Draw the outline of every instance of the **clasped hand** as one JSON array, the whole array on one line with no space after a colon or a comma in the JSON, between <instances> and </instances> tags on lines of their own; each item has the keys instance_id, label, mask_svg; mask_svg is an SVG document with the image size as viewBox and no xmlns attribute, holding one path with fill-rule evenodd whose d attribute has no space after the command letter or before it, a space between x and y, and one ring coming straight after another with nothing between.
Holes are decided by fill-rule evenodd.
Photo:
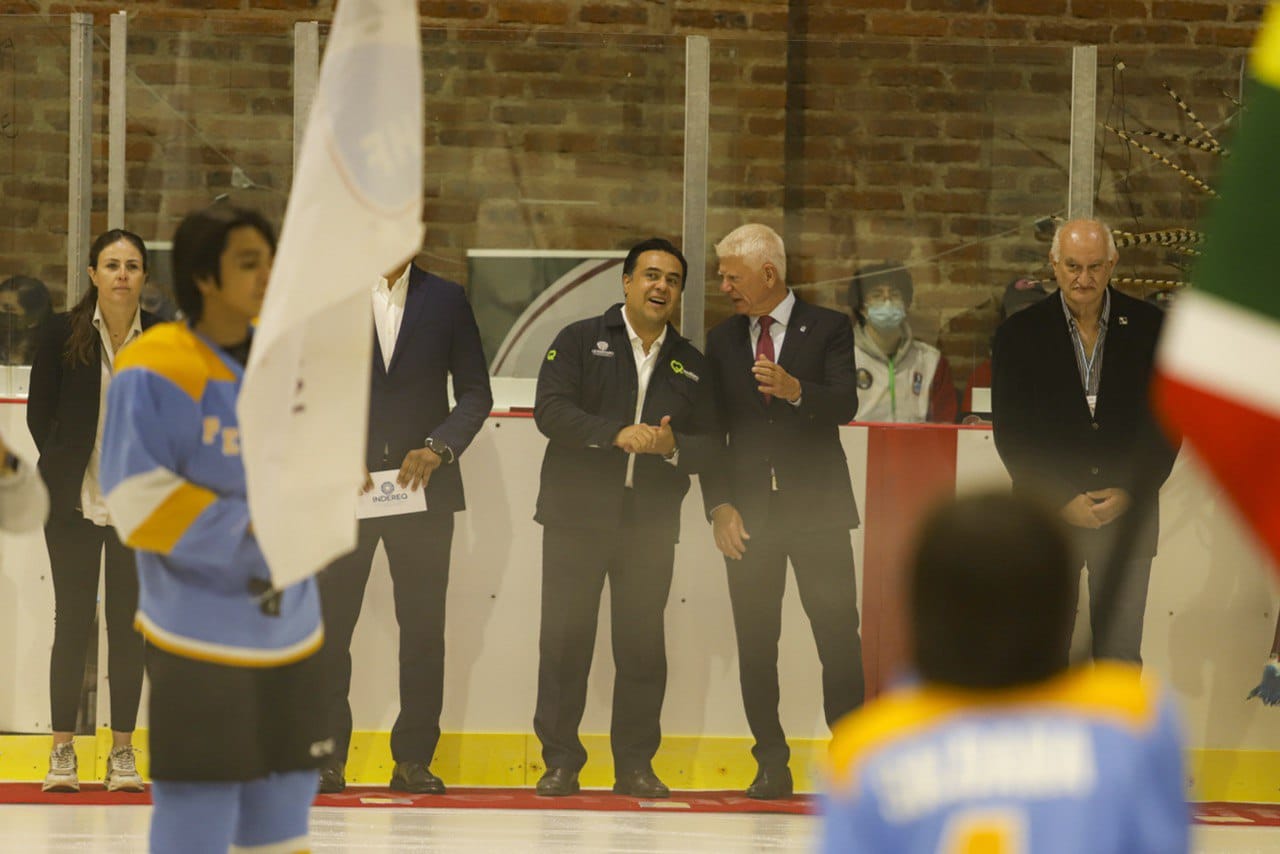
<instances>
[{"instance_id":1,"label":"clasped hand","mask_svg":"<svg viewBox=\"0 0 1280 854\"><path fill-rule=\"evenodd\" d=\"M1131 497L1125 490L1117 488L1108 488L1086 492L1076 496L1062 508L1061 513L1065 521L1074 526L1089 529L1098 529L1110 523L1127 511L1131 503Z\"/></svg>"},{"instance_id":2,"label":"clasped hand","mask_svg":"<svg viewBox=\"0 0 1280 854\"><path fill-rule=\"evenodd\" d=\"M778 364L767 359L761 358L756 361L751 369L758 386L758 392L792 402L799 400L802 395L802 387L800 381L790 374Z\"/></svg>"},{"instance_id":3,"label":"clasped hand","mask_svg":"<svg viewBox=\"0 0 1280 854\"><path fill-rule=\"evenodd\" d=\"M641 454L646 453L668 456L675 450L675 436L670 426L671 416L663 416L658 426L647 425L642 423L628 426L619 431L612 444L627 453Z\"/></svg>"}]
</instances>

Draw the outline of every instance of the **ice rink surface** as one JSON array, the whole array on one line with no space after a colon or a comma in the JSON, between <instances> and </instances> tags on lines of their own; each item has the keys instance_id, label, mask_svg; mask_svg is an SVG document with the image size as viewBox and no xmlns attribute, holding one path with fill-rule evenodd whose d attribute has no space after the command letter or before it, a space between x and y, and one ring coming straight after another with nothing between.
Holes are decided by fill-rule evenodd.
<instances>
[{"instance_id":1,"label":"ice rink surface","mask_svg":"<svg viewBox=\"0 0 1280 854\"><path fill-rule=\"evenodd\" d=\"M691 851L742 854L749 852L812 852L816 843L817 819L808 816L732 814L616 813L593 811L437 809L315 808L312 813L311 850L314 854L480 854L684 854ZM0 851L4 854L147 854L146 838L150 806L75 806L13 805L0 807ZM1280 829L1203 827L1196 830L1195 852L1280 852Z\"/></svg>"}]
</instances>

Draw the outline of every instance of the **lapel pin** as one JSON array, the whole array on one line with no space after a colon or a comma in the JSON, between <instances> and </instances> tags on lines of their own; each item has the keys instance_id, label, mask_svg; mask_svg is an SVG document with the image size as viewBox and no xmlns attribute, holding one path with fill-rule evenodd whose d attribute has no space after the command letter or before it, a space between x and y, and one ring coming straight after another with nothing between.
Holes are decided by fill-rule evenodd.
<instances>
[{"instance_id":1,"label":"lapel pin","mask_svg":"<svg viewBox=\"0 0 1280 854\"><path fill-rule=\"evenodd\" d=\"M1128 325L1128 320L1127 316L1118 316L1118 321L1119 325L1124 326Z\"/></svg>"},{"instance_id":2,"label":"lapel pin","mask_svg":"<svg viewBox=\"0 0 1280 854\"><path fill-rule=\"evenodd\" d=\"M803 325L799 327L799 331L804 334L807 330L807 326Z\"/></svg>"}]
</instances>

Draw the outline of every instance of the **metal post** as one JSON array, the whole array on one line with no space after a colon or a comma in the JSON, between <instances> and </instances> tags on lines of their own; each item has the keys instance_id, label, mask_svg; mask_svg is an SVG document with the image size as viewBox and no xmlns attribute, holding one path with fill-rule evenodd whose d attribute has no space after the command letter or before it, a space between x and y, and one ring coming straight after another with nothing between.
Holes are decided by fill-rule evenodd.
<instances>
[{"instance_id":1,"label":"metal post","mask_svg":"<svg viewBox=\"0 0 1280 854\"><path fill-rule=\"evenodd\" d=\"M1095 138L1096 130L1097 46L1076 46L1072 52L1072 82L1068 196L1067 203L1067 219L1092 218L1095 189Z\"/></svg>"},{"instance_id":2,"label":"metal post","mask_svg":"<svg viewBox=\"0 0 1280 854\"><path fill-rule=\"evenodd\" d=\"M314 22L296 22L294 29L294 110L293 114L294 144L294 167L296 168L309 113L316 93L318 82L320 54L319 47L319 24Z\"/></svg>"},{"instance_id":3,"label":"metal post","mask_svg":"<svg viewBox=\"0 0 1280 854\"><path fill-rule=\"evenodd\" d=\"M126 125L127 107L127 83L126 72L128 21L127 13L123 11L110 15L110 53L108 102L109 106L107 214L107 229L124 228L125 222L126 155L127 137Z\"/></svg>"},{"instance_id":4,"label":"metal post","mask_svg":"<svg viewBox=\"0 0 1280 854\"><path fill-rule=\"evenodd\" d=\"M687 36L686 44L683 221L682 246L690 265L682 296L681 332L700 349L705 342L706 259L702 256L706 244L708 185L710 85L710 60L709 39L704 36Z\"/></svg>"},{"instance_id":5,"label":"metal post","mask_svg":"<svg viewBox=\"0 0 1280 854\"><path fill-rule=\"evenodd\" d=\"M89 224L91 197L92 67L93 18L91 14L75 13L70 16L70 86L68 204L67 259L67 293L68 307L78 301L85 287L84 269L89 245Z\"/></svg>"}]
</instances>

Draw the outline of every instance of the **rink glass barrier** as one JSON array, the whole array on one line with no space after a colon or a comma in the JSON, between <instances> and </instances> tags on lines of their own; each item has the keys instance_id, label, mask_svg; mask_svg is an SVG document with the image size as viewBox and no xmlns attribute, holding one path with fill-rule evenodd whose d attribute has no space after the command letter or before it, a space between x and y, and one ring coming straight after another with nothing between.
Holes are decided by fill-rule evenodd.
<instances>
[{"instance_id":1,"label":"rink glass barrier","mask_svg":"<svg viewBox=\"0 0 1280 854\"><path fill-rule=\"evenodd\" d=\"M847 313L849 278L864 264L897 264L910 274L915 291L908 317L915 338L940 349L950 364L957 397L988 354L1005 287L1018 278L1052 280L1047 260L1052 217L1065 214L1069 183L1072 52L1069 46L1005 46L815 35L799 42L741 36L709 39L709 121L704 242L685 251L704 276L705 328L728 316L716 275L715 242L744 221L770 223L787 241L789 282L804 299ZM688 42L682 37L455 28L423 28L426 239L417 263L468 288L502 408L530 404L538 359L559 327L621 299L621 253L651 234L683 242ZM152 249L148 307L170 312L168 240L183 214L223 196L281 222L292 178L297 45L293 29L263 34L208 20L185 25L145 12L130 15L127 32L124 220ZM1184 456L1166 490L1165 525L1147 610L1148 667L1180 693L1196 758L1191 776L1214 794L1245 795L1275 769L1266 710L1241 702L1265 659L1275 618L1269 578L1234 518ZM536 626L537 530L530 520L541 439L518 418L494 418L485 427L465 465L473 507L458 524L452 594L468 604L451 611L444 748L458 768L468 768L468 733L496 733L527 750ZM1209 196L1182 172L1212 183L1218 155L1134 135L1175 165L1164 164L1102 127L1209 138L1164 88L1178 93L1214 137L1227 144L1238 98L1241 52L1209 48L1098 52L1095 212L1126 232L1196 227ZM23 275L46 284L49 310L65 310L70 281L86 287L83 258L68 273L70 19L0 15L0 280ZM928 497L1006 479L985 428L859 426L842 430L864 526L854 534L869 678L885 685L901 652L900 575L910 526ZM689 497L670 615L671 683L666 723L673 738L741 738L731 637L718 562L695 507L697 487ZM808 625L789 593L783 651L788 730L819 756L824 734ZM100 19L92 31L90 239L107 227L109 27ZM5 539L3 565L15 602L48 614L23 625L24 660L43 655L39 632L52 630L52 602L44 572L15 569L44 561L42 541L16 549ZM30 701L0 708L0 729L47 732L44 667L10 662L0 694ZM1122 288L1140 297L1186 277L1186 252L1125 248L1116 275L1136 280ZM26 307L0 290L3 397L22 398ZM376 751L395 704L394 683L366 668L359 715ZM608 649L604 621L585 733L607 732ZM713 759L693 742L679 742L703 780L731 784L745 767L718 778L719 761L742 764L740 745ZM387 589L379 589L367 605L389 622ZM507 686L517 700L481 702L493 685ZM24 414L15 403L4 434L20 433ZM363 650L395 659L381 634ZM495 653L499 640L521 655Z\"/></svg>"}]
</instances>

